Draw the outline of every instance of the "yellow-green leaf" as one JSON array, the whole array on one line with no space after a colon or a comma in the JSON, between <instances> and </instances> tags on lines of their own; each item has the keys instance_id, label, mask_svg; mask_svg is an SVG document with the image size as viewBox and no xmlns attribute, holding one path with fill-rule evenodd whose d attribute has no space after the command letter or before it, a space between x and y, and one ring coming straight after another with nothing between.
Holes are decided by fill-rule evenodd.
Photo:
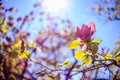
<instances>
[{"instance_id":1,"label":"yellow-green leaf","mask_svg":"<svg viewBox=\"0 0 120 80\"><path fill-rule=\"evenodd\" d=\"M17 57L20 51L21 50L16 50L14 53L14 51L9 53L9 55L12 59L13 58Z\"/></svg>"},{"instance_id":2,"label":"yellow-green leaf","mask_svg":"<svg viewBox=\"0 0 120 80\"><path fill-rule=\"evenodd\" d=\"M93 43L100 44L102 40L92 40L91 42Z\"/></svg>"},{"instance_id":3,"label":"yellow-green leaf","mask_svg":"<svg viewBox=\"0 0 120 80\"><path fill-rule=\"evenodd\" d=\"M1 31L2 29L2 33L6 34L8 32L8 28L7 23L2 20L0 20L0 25L2 26Z\"/></svg>"},{"instance_id":4,"label":"yellow-green leaf","mask_svg":"<svg viewBox=\"0 0 120 80\"><path fill-rule=\"evenodd\" d=\"M70 49L74 49L78 47L81 43L80 40L74 40L74 42L73 40L69 46Z\"/></svg>"},{"instance_id":5,"label":"yellow-green leaf","mask_svg":"<svg viewBox=\"0 0 120 80\"><path fill-rule=\"evenodd\" d=\"M2 31L4 34L8 32L8 29L2 29Z\"/></svg>"},{"instance_id":6,"label":"yellow-green leaf","mask_svg":"<svg viewBox=\"0 0 120 80\"><path fill-rule=\"evenodd\" d=\"M100 67L102 65L99 63L98 62L97 67Z\"/></svg>"},{"instance_id":7,"label":"yellow-green leaf","mask_svg":"<svg viewBox=\"0 0 120 80\"><path fill-rule=\"evenodd\" d=\"M98 44L94 43L90 44L90 46L92 54L96 54L98 50Z\"/></svg>"},{"instance_id":8,"label":"yellow-green leaf","mask_svg":"<svg viewBox=\"0 0 120 80\"><path fill-rule=\"evenodd\" d=\"M118 50L114 51L114 55L115 57L120 56L120 51L116 51Z\"/></svg>"},{"instance_id":9,"label":"yellow-green leaf","mask_svg":"<svg viewBox=\"0 0 120 80\"><path fill-rule=\"evenodd\" d=\"M119 62L120 60L120 51L116 51L118 50L114 51L114 57L117 62Z\"/></svg>"},{"instance_id":10,"label":"yellow-green leaf","mask_svg":"<svg viewBox=\"0 0 120 80\"><path fill-rule=\"evenodd\" d=\"M35 42L31 42L31 44L29 41L27 45L30 47L36 47L36 43Z\"/></svg>"},{"instance_id":11,"label":"yellow-green leaf","mask_svg":"<svg viewBox=\"0 0 120 80\"><path fill-rule=\"evenodd\" d=\"M4 27L8 26L7 25L7 23L5 22L1 25Z\"/></svg>"},{"instance_id":12,"label":"yellow-green leaf","mask_svg":"<svg viewBox=\"0 0 120 80\"><path fill-rule=\"evenodd\" d=\"M114 59L117 61L120 61L120 56L118 56Z\"/></svg>"},{"instance_id":13,"label":"yellow-green leaf","mask_svg":"<svg viewBox=\"0 0 120 80\"><path fill-rule=\"evenodd\" d=\"M12 44L12 48L20 48L22 41L20 39L18 42L13 45Z\"/></svg>"},{"instance_id":14,"label":"yellow-green leaf","mask_svg":"<svg viewBox=\"0 0 120 80\"><path fill-rule=\"evenodd\" d=\"M86 58L86 53L82 51L78 50L75 54L76 61L77 60L82 60Z\"/></svg>"},{"instance_id":15,"label":"yellow-green leaf","mask_svg":"<svg viewBox=\"0 0 120 80\"><path fill-rule=\"evenodd\" d=\"M59 68L63 66L63 64L59 64L57 65Z\"/></svg>"},{"instance_id":16,"label":"yellow-green leaf","mask_svg":"<svg viewBox=\"0 0 120 80\"><path fill-rule=\"evenodd\" d=\"M112 54L108 54L103 56L102 55L102 59L112 59L113 54L112 56Z\"/></svg>"},{"instance_id":17,"label":"yellow-green leaf","mask_svg":"<svg viewBox=\"0 0 120 80\"><path fill-rule=\"evenodd\" d=\"M18 54L19 58L23 58L30 59L30 52L28 51L24 51L24 53Z\"/></svg>"},{"instance_id":18,"label":"yellow-green leaf","mask_svg":"<svg viewBox=\"0 0 120 80\"><path fill-rule=\"evenodd\" d=\"M92 40L90 44L90 46L92 54L96 54L98 50L98 46L102 40Z\"/></svg>"},{"instance_id":19,"label":"yellow-green leaf","mask_svg":"<svg viewBox=\"0 0 120 80\"><path fill-rule=\"evenodd\" d=\"M92 63L92 60L90 59L85 59L83 63L84 64L88 65Z\"/></svg>"},{"instance_id":20,"label":"yellow-green leaf","mask_svg":"<svg viewBox=\"0 0 120 80\"><path fill-rule=\"evenodd\" d=\"M7 23L5 21L1 20L0 21L0 26L1 24L4 29L7 25Z\"/></svg>"},{"instance_id":21,"label":"yellow-green leaf","mask_svg":"<svg viewBox=\"0 0 120 80\"><path fill-rule=\"evenodd\" d=\"M16 66L17 63L15 59L13 59L11 63L12 63L12 66Z\"/></svg>"},{"instance_id":22,"label":"yellow-green leaf","mask_svg":"<svg viewBox=\"0 0 120 80\"><path fill-rule=\"evenodd\" d=\"M65 60L63 63L63 65L70 67L72 66L72 65L69 60Z\"/></svg>"},{"instance_id":23,"label":"yellow-green leaf","mask_svg":"<svg viewBox=\"0 0 120 80\"><path fill-rule=\"evenodd\" d=\"M75 68L80 68L82 66L80 65L76 65Z\"/></svg>"},{"instance_id":24,"label":"yellow-green leaf","mask_svg":"<svg viewBox=\"0 0 120 80\"><path fill-rule=\"evenodd\" d=\"M15 80L16 79L15 75L11 74L9 76L10 79Z\"/></svg>"},{"instance_id":25,"label":"yellow-green leaf","mask_svg":"<svg viewBox=\"0 0 120 80\"><path fill-rule=\"evenodd\" d=\"M3 20L0 20L0 24L4 23L3 22Z\"/></svg>"}]
</instances>

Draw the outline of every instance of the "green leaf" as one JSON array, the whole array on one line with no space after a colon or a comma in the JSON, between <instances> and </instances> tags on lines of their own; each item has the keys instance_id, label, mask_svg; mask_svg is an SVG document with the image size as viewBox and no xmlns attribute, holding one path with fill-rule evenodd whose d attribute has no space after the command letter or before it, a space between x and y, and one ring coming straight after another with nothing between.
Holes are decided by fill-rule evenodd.
<instances>
[{"instance_id":1,"label":"green leaf","mask_svg":"<svg viewBox=\"0 0 120 80\"><path fill-rule=\"evenodd\" d=\"M74 40L74 42L73 40L69 46L70 49L74 49L78 47L81 43L80 40Z\"/></svg>"},{"instance_id":2,"label":"green leaf","mask_svg":"<svg viewBox=\"0 0 120 80\"><path fill-rule=\"evenodd\" d=\"M63 64L64 65L69 67L73 66L72 65L68 59L64 61Z\"/></svg>"},{"instance_id":3,"label":"green leaf","mask_svg":"<svg viewBox=\"0 0 120 80\"><path fill-rule=\"evenodd\" d=\"M77 60L82 60L86 58L86 53L82 51L78 50L75 54L76 61Z\"/></svg>"},{"instance_id":4,"label":"green leaf","mask_svg":"<svg viewBox=\"0 0 120 80\"><path fill-rule=\"evenodd\" d=\"M30 59L30 53L31 52L27 51L22 52L24 53L18 54L19 58L23 58Z\"/></svg>"},{"instance_id":5,"label":"green leaf","mask_svg":"<svg viewBox=\"0 0 120 80\"><path fill-rule=\"evenodd\" d=\"M84 64L88 65L92 63L92 60L90 59L85 59L83 63Z\"/></svg>"}]
</instances>

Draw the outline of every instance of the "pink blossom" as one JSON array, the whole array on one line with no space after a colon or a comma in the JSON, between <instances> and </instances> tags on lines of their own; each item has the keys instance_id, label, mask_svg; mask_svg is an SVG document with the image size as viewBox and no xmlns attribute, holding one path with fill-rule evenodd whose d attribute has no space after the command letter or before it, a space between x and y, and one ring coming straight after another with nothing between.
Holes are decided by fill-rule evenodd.
<instances>
[{"instance_id":1,"label":"pink blossom","mask_svg":"<svg viewBox=\"0 0 120 80\"><path fill-rule=\"evenodd\" d=\"M77 35L80 39L81 41L85 41L90 40L92 35L96 32L96 27L94 22L91 22L87 24L83 24L81 30L78 26L77 29Z\"/></svg>"}]
</instances>

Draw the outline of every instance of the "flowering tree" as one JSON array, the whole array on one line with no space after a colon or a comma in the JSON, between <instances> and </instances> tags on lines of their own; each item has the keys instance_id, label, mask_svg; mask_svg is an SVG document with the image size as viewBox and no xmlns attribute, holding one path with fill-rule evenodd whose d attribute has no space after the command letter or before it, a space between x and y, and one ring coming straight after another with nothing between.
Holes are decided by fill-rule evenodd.
<instances>
[{"instance_id":1,"label":"flowering tree","mask_svg":"<svg viewBox=\"0 0 120 80\"><path fill-rule=\"evenodd\" d=\"M92 11L96 11L94 12L96 13L100 16L104 18L105 18L105 20L113 21L118 20L120 20L120 0L102 0L100 1L96 0L96 2L94 6L92 7Z\"/></svg>"},{"instance_id":2,"label":"flowering tree","mask_svg":"<svg viewBox=\"0 0 120 80\"><path fill-rule=\"evenodd\" d=\"M102 48L102 52L98 52L99 46L99 45L102 40L93 40L92 36L96 31L96 27L94 22L90 22L86 24L83 24L81 28L77 27L77 29L73 29L73 23L69 20L63 20L65 19L51 17L47 12L41 10L40 12L36 12L37 8L40 7L42 8L41 4L37 2L37 3L34 4L34 10L29 13L30 14L23 16L25 17L20 17L20 16L16 18L12 15L7 14L7 13L11 13L16 10L13 8L8 8L4 7L2 1L0 4L0 11L1 9L0 16L0 79L3 80L38 80L36 79L45 80L67 80L74 79L74 76L81 76L78 78L82 80L87 79L99 79L100 77L97 75L104 75L100 72L106 72L108 73L107 77L102 77L102 78L113 79L120 79L120 68L119 70L120 64L120 53L119 49L116 50L112 53L108 53L108 51L103 49ZM39 13L40 20L39 18L41 24L44 23L44 19L46 21L47 27L46 29L40 29L38 35L31 41L29 40L33 33L23 29L25 28L27 23L29 24L36 20L34 15L38 15ZM65 28L63 29L59 29L60 26L65 26ZM17 27L15 23L19 24ZM71 62L70 59L74 59ZM45 17L47 18L42 18ZM30 24L29 27L30 29ZM44 27L46 26L41 26Z\"/></svg>"},{"instance_id":3,"label":"flowering tree","mask_svg":"<svg viewBox=\"0 0 120 80\"><path fill-rule=\"evenodd\" d=\"M94 71L96 72L94 79L96 79L98 75L97 75L100 69L103 67L106 68L104 69L109 71L109 79L113 78L114 79L119 79L119 77L116 77L119 75L119 69L120 65L119 60L120 60L119 51L115 51L115 52L110 54L106 51L104 50L103 49L101 53L98 53L98 47L101 41L102 40L94 40L90 37L95 33L96 29L95 24L94 22L91 22L87 24L83 24L83 25L81 29L77 28L77 34L80 40L76 40L71 43L70 46L71 49L73 49L77 48L80 44L81 50L76 51L74 55L76 59L76 60L80 60L84 63L81 64L84 66L88 65L86 66L88 67L73 74L78 74L79 72L83 73L82 79L85 80L83 79L87 78L91 79L91 75L90 74L86 75L88 71L89 72ZM118 67L115 73L114 75L114 72L112 71L112 67L114 69L116 67ZM88 66L89 64L89 68ZM114 64L114 67L113 66ZM116 75L117 73L117 76Z\"/></svg>"}]
</instances>

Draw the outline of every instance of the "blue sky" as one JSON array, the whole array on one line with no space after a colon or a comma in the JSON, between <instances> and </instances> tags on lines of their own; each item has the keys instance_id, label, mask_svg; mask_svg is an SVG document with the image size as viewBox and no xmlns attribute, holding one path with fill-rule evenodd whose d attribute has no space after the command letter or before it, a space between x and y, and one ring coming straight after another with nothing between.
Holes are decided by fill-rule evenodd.
<instances>
[{"instance_id":1,"label":"blue sky","mask_svg":"<svg viewBox=\"0 0 120 80\"><path fill-rule=\"evenodd\" d=\"M82 24L87 23L91 21L95 22L96 23L97 31L95 35L94 36L95 39L100 39L102 40L101 47L103 47L110 48L112 51L115 46L116 39L117 40L118 40L120 36L120 22L118 21L106 22L103 20L97 17L98 16L94 14L89 10L92 5L93 5L95 0L68 0L70 1L69 4L70 4L68 10L64 10L60 15L60 17L65 18L63 19L67 18L71 20L74 24L75 28L77 26L81 26ZM33 3L34 3L38 0L8 0L8 2L5 2L4 0L4 5L6 5L8 7L14 7L19 9L19 12L15 15L24 15L30 12L31 9L33 9L32 7Z\"/></svg>"},{"instance_id":2,"label":"blue sky","mask_svg":"<svg viewBox=\"0 0 120 80\"><path fill-rule=\"evenodd\" d=\"M98 16L89 11L90 7L93 5L95 0L71 0L71 7L67 14L67 18L69 18L74 22L75 26L81 25L80 26L84 23L87 23L91 21L95 22L96 24L97 31L95 35L94 36L95 39L100 39L102 40L101 47L108 48L110 48L112 51L115 46L116 39L117 41L120 37L120 22L118 21L106 22L103 20L97 17Z\"/></svg>"}]
</instances>

